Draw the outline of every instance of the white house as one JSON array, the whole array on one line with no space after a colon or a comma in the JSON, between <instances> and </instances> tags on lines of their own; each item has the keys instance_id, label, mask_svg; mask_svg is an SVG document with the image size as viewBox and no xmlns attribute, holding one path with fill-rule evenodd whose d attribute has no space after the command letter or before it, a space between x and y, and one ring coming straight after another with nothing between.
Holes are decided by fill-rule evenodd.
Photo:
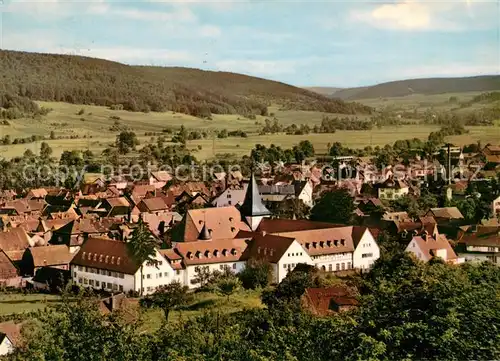
<instances>
[{"instance_id":1,"label":"white house","mask_svg":"<svg viewBox=\"0 0 500 361\"><path fill-rule=\"evenodd\" d=\"M221 271L228 267L234 273L238 273L244 268L246 263L243 259L243 253L247 246L245 239L225 239L211 240L207 227L204 226L199 238L199 241L179 243L175 244L175 252L181 256L184 267L184 274L183 283L192 289L198 286L195 281L199 267L207 267L211 271Z\"/></svg>"},{"instance_id":2,"label":"white house","mask_svg":"<svg viewBox=\"0 0 500 361\"><path fill-rule=\"evenodd\" d=\"M231 188L227 188L218 196L212 201L212 205L216 207L223 207L241 205L245 198L246 190L249 184L244 184L242 188L237 189Z\"/></svg>"},{"instance_id":3,"label":"white house","mask_svg":"<svg viewBox=\"0 0 500 361\"><path fill-rule=\"evenodd\" d=\"M380 257L380 249L378 245L371 232L365 227L353 227L353 240L355 248L353 255L353 267L357 269L365 270L369 270L373 265L376 260Z\"/></svg>"},{"instance_id":4,"label":"white house","mask_svg":"<svg viewBox=\"0 0 500 361\"><path fill-rule=\"evenodd\" d=\"M479 226L473 225L459 231L458 237L458 243L456 250L459 256L464 258L468 262L477 262L488 261L500 265L500 226Z\"/></svg>"},{"instance_id":5,"label":"white house","mask_svg":"<svg viewBox=\"0 0 500 361\"><path fill-rule=\"evenodd\" d=\"M414 236L408 245L405 251L413 254L418 259L426 263L434 257L440 258L446 262L454 264L462 263L465 260L459 258L451 246L445 235L437 234L433 236L426 231L421 236Z\"/></svg>"},{"instance_id":6,"label":"white house","mask_svg":"<svg viewBox=\"0 0 500 361\"><path fill-rule=\"evenodd\" d=\"M298 241L293 238L267 234L263 233L254 237L249 250L248 258L260 259L268 262L272 265L273 273L273 283L280 283L286 276L293 269L299 264L305 264L314 265L313 261L306 250Z\"/></svg>"},{"instance_id":7,"label":"white house","mask_svg":"<svg viewBox=\"0 0 500 361\"><path fill-rule=\"evenodd\" d=\"M157 261L156 266L145 261L142 265L136 263L130 255L125 242L102 238L89 238L83 245L70 264L72 278L75 283L85 287L117 292L124 292L133 291L140 292L142 287L143 294L153 293L158 286L169 284L176 279L182 278L182 271L173 269L168 260L157 250L153 258Z\"/></svg>"},{"instance_id":8,"label":"white house","mask_svg":"<svg viewBox=\"0 0 500 361\"><path fill-rule=\"evenodd\" d=\"M378 185L378 198L388 200L394 200L404 196L409 193L409 186L405 183L398 179L394 179L393 177L389 177L386 181Z\"/></svg>"},{"instance_id":9,"label":"white house","mask_svg":"<svg viewBox=\"0 0 500 361\"><path fill-rule=\"evenodd\" d=\"M12 342L5 333L0 333L0 356L6 355L14 351L14 347Z\"/></svg>"},{"instance_id":10,"label":"white house","mask_svg":"<svg viewBox=\"0 0 500 361\"><path fill-rule=\"evenodd\" d=\"M493 200L492 205L492 209L493 217L500 217L500 196Z\"/></svg>"}]
</instances>

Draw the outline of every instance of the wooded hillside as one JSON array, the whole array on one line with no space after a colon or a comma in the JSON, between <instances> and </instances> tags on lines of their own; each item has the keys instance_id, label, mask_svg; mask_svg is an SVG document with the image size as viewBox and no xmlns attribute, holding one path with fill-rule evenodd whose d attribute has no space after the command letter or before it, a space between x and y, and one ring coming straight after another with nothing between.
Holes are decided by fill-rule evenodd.
<instances>
[{"instance_id":1,"label":"wooded hillside","mask_svg":"<svg viewBox=\"0 0 500 361\"><path fill-rule=\"evenodd\" d=\"M286 109L309 110L347 114L370 113L372 108L356 103L347 103L341 100L327 98L319 94L281 83L234 73L203 71L199 69L132 66L100 59L69 55L42 54L0 50L0 94L5 93L29 98L33 100L60 101L71 103L122 107L131 111L163 111L170 110L205 117L211 114L266 114L268 104L277 103Z\"/></svg>"},{"instance_id":2,"label":"wooded hillside","mask_svg":"<svg viewBox=\"0 0 500 361\"><path fill-rule=\"evenodd\" d=\"M368 99L383 97L396 97L409 95L415 93L429 95L447 93L476 92L475 91L487 92L489 91L500 90L500 75L489 75L487 76L464 77L456 78L438 78L412 79L389 82L367 87L351 88L342 89L331 95L332 97L345 100Z\"/></svg>"}]
</instances>

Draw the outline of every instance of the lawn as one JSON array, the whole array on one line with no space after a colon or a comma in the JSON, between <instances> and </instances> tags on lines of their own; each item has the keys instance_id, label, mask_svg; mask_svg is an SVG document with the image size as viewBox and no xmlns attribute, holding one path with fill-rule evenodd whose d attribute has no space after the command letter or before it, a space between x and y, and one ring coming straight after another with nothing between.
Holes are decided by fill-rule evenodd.
<instances>
[{"instance_id":1,"label":"lawn","mask_svg":"<svg viewBox=\"0 0 500 361\"><path fill-rule=\"evenodd\" d=\"M223 313L231 313L251 308L258 308L263 307L260 298L260 291L242 290L228 298L209 292L200 292L194 294L194 302L182 311L172 311L169 316L169 322L174 322L199 316L208 311L213 311ZM144 317L144 331L153 331L158 329L164 321L164 312L158 309L146 310Z\"/></svg>"},{"instance_id":2,"label":"lawn","mask_svg":"<svg viewBox=\"0 0 500 361\"><path fill-rule=\"evenodd\" d=\"M11 293L0 293L0 316L9 314L30 312L40 310L60 302L61 301L61 297L57 295L47 294L33 294Z\"/></svg>"}]
</instances>

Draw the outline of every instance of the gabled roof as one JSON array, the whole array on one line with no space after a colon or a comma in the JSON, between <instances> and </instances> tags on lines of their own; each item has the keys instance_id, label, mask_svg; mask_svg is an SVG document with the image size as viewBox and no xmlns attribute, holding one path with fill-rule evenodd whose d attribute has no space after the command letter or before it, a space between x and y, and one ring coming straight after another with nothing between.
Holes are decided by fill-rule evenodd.
<instances>
[{"instance_id":1,"label":"gabled roof","mask_svg":"<svg viewBox=\"0 0 500 361\"><path fill-rule=\"evenodd\" d=\"M5 335L10 340L14 347L18 347L21 340L21 330L23 323L16 323L13 321L9 321L1 323L0 324L0 334Z\"/></svg>"},{"instance_id":2,"label":"gabled roof","mask_svg":"<svg viewBox=\"0 0 500 361\"><path fill-rule=\"evenodd\" d=\"M245 256L247 260L251 258L260 259L272 263L277 263L283 256L295 240L294 238L268 234L262 235L263 234L258 234L253 237L248 250ZM307 252L304 248L304 252L307 253Z\"/></svg>"},{"instance_id":3,"label":"gabled roof","mask_svg":"<svg viewBox=\"0 0 500 361\"><path fill-rule=\"evenodd\" d=\"M271 212L265 207L263 203L260 195L259 190L255 177L254 173L252 172L249 185L247 189L243 203L240 209L242 215L249 217L262 216L266 216L271 215Z\"/></svg>"},{"instance_id":4,"label":"gabled roof","mask_svg":"<svg viewBox=\"0 0 500 361\"><path fill-rule=\"evenodd\" d=\"M18 275L17 270L17 269L12 263L8 256L2 251L0 249L0 280L4 280L12 278L14 278Z\"/></svg>"},{"instance_id":5,"label":"gabled roof","mask_svg":"<svg viewBox=\"0 0 500 361\"><path fill-rule=\"evenodd\" d=\"M49 266L60 265L66 265L70 263L74 255L75 254L70 253L69 248L65 245L50 245L52 246L34 247L27 249L31 254L33 258L33 263L35 267Z\"/></svg>"},{"instance_id":6,"label":"gabled roof","mask_svg":"<svg viewBox=\"0 0 500 361\"><path fill-rule=\"evenodd\" d=\"M477 226L474 232L470 226L464 230L460 230L458 236L458 242L470 246L495 247L500 247L500 226Z\"/></svg>"},{"instance_id":7,"label":"gabled roof","mask_svg":"<svg viewBox=\"0 0 500 361\"><path fill-rule=\"evenodd\" d=\"M437 235L435 238L431 235L414 236L411 242L415 242L418 246L426 260L430 260L434 256L436 256L436 251L442 249L446 250L446 257L445 261L454 260L458 258L455 252L451 246L445 235Z\"/></svg>"},{"instance_id":8,"label":"gabled roof","mask_svg":"<svg viewBox=\"0 0 500 361\"><path fill-rule=\"evenodd\" d=\"M458 219L463 219L464 217L463 216L457 207L445 207L443 208L431 208L430 212L437 218Z\"/></svg>"},{"instance_id":9,"label":"gabled roof","mask_svg":"<svg viewBox=\"0 0 500 361\"><path fill-rule=\"evenodd\" d=\"M82 246L71 262L71 264L109 270L132 275L136 273L140 266L131 256L128 251L127 243L106 238L89 238Z\"/></svg>"}]
</instances>

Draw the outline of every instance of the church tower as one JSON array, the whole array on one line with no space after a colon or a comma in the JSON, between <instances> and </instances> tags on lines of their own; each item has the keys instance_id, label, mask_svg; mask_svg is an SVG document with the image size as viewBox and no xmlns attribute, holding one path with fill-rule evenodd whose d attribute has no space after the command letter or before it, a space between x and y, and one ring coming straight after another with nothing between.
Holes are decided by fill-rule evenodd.
<instances>
[{"instance_id":1,"label":"church tower","mask_svg":"<svg viewBox=\"0 0 500 361\"><path fill-rule=\"evenodd\" d=\"M242 216L247 223L254 232L257 229L262 219L267 216L271 216L271 213L265 206L262 201L257 184L254 173L252 172L245 196L244 201L240 209Z\"/></svg>"}]
</instances>

